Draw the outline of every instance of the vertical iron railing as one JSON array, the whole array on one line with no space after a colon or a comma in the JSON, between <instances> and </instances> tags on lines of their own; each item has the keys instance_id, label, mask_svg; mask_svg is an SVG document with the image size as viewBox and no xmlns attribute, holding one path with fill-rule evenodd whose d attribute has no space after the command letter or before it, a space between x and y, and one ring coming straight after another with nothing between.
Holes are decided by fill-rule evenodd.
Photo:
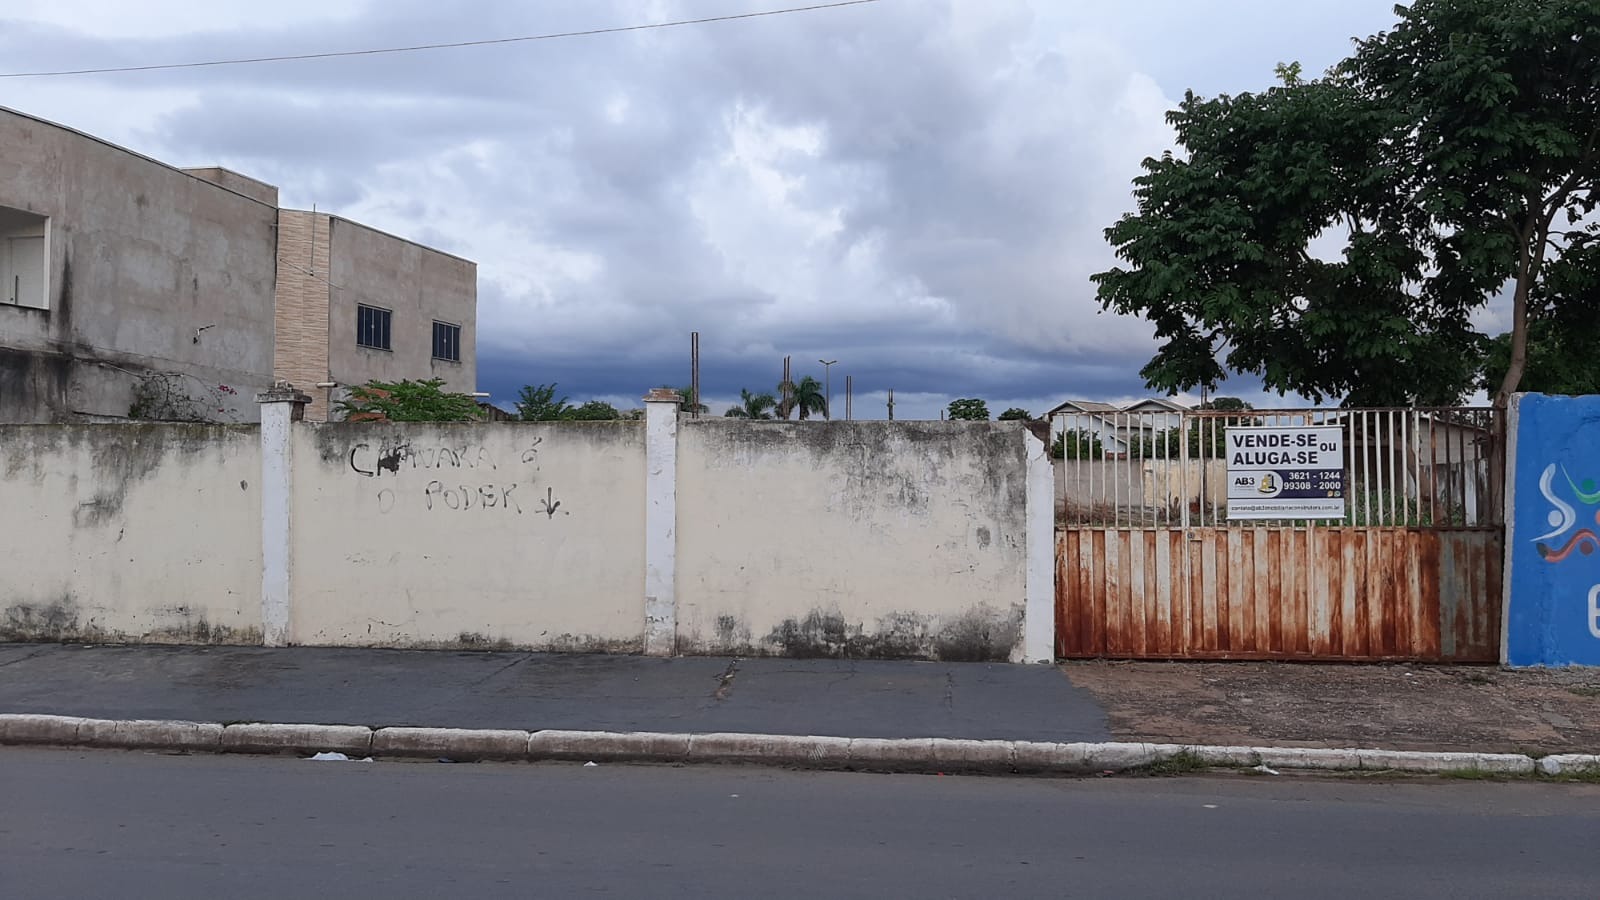
<instances>
[{"instance_id":1,"label":"vertical iron railing","mask_svg":"<svg viewBox=\"0 0 1600 900\"><path fill-rule=\"evenodd\" d=\"M1061 415L1053 425L1062 445L1062 524L1101 527L1280 527L1355 526L1430 528L1497 527L1502 524L1501 493L1492 482L1503 463L1499 445L1498 410L1481 407L1442 408L1306 409L1075 412ZM1336 426L1344 442L1346 512L1342 519L1232 522L1227 513L1226 431L1231 426Z\"/></svg>"}]
</instances>

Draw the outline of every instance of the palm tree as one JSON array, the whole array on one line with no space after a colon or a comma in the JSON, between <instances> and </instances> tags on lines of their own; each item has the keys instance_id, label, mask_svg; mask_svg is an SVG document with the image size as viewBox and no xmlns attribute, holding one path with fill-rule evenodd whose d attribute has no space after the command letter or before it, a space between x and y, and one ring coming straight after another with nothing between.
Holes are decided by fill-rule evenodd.
<instances>
[{"instance_id":1,"label":"palm tree","mask_svg":"<svg viewBox=\"0 0 1600 900\"><path fill-rule=\"evenodd\" d=\"M811 376L805 376L797 383L780 383L779 390L787 399L778 403L776 411L779 418L788 419L791 413L798 410L800 420L806 420L813 414L827 414L827 404L822 383Z\"/></svg>"},{"instance_id":2,"label":"palm tree","mask_svg":"<svg viewBox=\"0 0 1600 900\"><path fill-rule=\"evenodd\" d=\"M773 395L768 393L753 394L747 389L741 389L741 404L729 408L724 417L730 417L760 420L769 420L773 418L773 409L777 406L777 402Z\"/></svg>"}]
</instances>

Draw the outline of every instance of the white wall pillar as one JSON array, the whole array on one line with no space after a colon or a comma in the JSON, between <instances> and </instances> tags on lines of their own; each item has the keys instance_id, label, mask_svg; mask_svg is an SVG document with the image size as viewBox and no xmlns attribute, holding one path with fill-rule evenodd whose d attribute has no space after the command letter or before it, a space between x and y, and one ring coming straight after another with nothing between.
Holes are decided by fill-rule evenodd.
<instances>
[{"instance_id":1,"label":"white wall pillar","mask_svg":"<svg viewBox=\"0 0 1600 900\"><path fill-rule=\"evenodd\" d=\"M1024 626L1021 661L1031 663L1053 663L1055 658L1056 564L1054 469L1046 441L1024 429L1022 437L1026 444L1026 498L1025 502L1026 556Z\"/></svg>"},{"instance_id":2,"label":"white wall pillar","mask_svg":"<svg viewBox=\"0 0 1600 900\"><path fill-rule=\"evenodd\" d=\"M295 389L288 382L278 381L271 390L256 395L256 401L260 404L262 551L262 578L261 611L264 645L272 648L288 644L291 601L291 510L292 464L291 423L302 419L305 407L311 398Z\"/></svg>"},{"instance_id":3,"label":"white wall pillar","mask_svg":"<svg viewBox=\"0 0 1600 900\"><path fill-rule=\"evenodd\" d=\"M644 398L646 409L646 511L645 519L644 652L652 656L671 656L675 653L677 612L675 592L676 553L676 469L679 408L683 398L672 388L657 388Z\"/></svg>"}]
</instances>

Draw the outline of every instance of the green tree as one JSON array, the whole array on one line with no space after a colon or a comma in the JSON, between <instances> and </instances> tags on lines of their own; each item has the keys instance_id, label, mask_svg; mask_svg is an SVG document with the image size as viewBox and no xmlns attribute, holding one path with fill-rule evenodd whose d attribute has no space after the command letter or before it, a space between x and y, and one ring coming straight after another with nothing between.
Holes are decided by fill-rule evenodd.
<instances>
[{"instance_id":1,"label":"green tree","mask_svg":"<svg viewBox=\"0 0 1600 900\"><path fill-rule=\"evenodd\" d=\"M1026 409L1015 407L1006 409L996 418L1000 421L1030 421L1033 417Z\"/></svg>"},{"instance_id":2,"label":"green tree","mask_svg":"<svg viewBox=\"0 0 1600 900\"><path fill-rule=\"evenodd\" d=\"M1522 390L1553 394L1600 394L1600 366L1595 363L1595 348L1600 346L1600 315L1578 316L1569 308L1552 315L1531 318L1529 328L1526 367L1520 386ZM1511 351L1511 334L1501 334L1490 341L1480 386L1491 393L1502 383L1509 366Z\"/></svg>"},{"instance_id":3,"label":"green tree","mask_svg":"<svg viewBox=\"0 0 1600 900\"><path fill-rule=\"evenodd\" d=\"M1052 456L1057 459L1098 459L1103 457L1104 451L1101 441L1089 430L1079 428L1066 430L1057 436L1051 447Z\"/></svg>"},{"instance_id":4,"label":"green tree","mask_svg":"<svg viewBox=\"0 0 1600 900\"><path fill-rule=\"evenodd\" d=\"M758 420L769 420L775 417L773 411L777 405L777 401L773 395L768 393L753 394L747 389L740 390L741 403L729 408L724 415L728 417Z\"/></svg>"},{"instance_id":5,"label":"green tree","mask_svg":"<svg viewBox=\"0 0 1600 900\"><path fill-rule=\"evenodd\" d=\"M604 421L621 419L621 415L615 407L608 403L598 400L590 400L576 407L571 408L562 416L562 420L581 421Z\"/></svg>"},{"instance_id":6,"label":"green tree","mask_svg":"<svg viewBox=\"0 0 1600 900\"><path fill-rule=\"evenodd\" d=\"M373 381L350 388L349 397L339 402L337 407L347 421L444 422L466 422L482 420L483 413L474 398L466 394L442 391L444 380L435 378L420 381L404 380L396 382Z\"/></svg>"},{"instance_id":7,"label":"green tree","mask_svg":"<svg viewBox=\"0 0 1600 900\"><path fill-rule=\"evenodd\" d=\"M709 407L703 403L695 401L693 396L694 391L692 387L680 387L675 389L682 399L681 410L684 412L702 414L709 412Z\"/></svg>"},{"instance_id":8,"label":"green tree","mask_svg":"<svg viewBox=\"0 0 1600 900\"><path fill-rule=\"evenodd\" d=\"M954 399L949 405L947 411L947 416L949 420L988 421L990 416L985 400L973 398Z\"/></svg>"},{"instance_id":9,"label":"green tree","mask_svg":"<svg viewBox=\"0 0 1600 900\"><path fill-rule=\"evenodd\" d=\"M779 396L787 399L777 401L776 412L778 418L788 420L796 411L800 420L806 420L812 415L827 415L827 404L823 384L809 374L796 383L780 383L778 387Z\"/></svg>"},{"instance_id":10,"label":"green tree","mask_svg":"<svg viewBox=\"0 0 1600 900\"><path fill-rule=\"evenodd\" d=\"M1169 117L1185 154L1148 159L1135 183L1137 209L1106 231L1124 265L1094 276L1104 309L1148 317L1163 343L1142 373L1151 387L1167 391L1214 385L1228 370L1256 374L1269 389L1321 398L1343 394L1348 405L1455 403L1480 377L1487 339L1471 326L1471 314L1509 286L1514 319L1497 403L1522 382L1532 321L1596 316L1593 288L1600 270L1600 224L1593 216L1600 165L1600 3L1544 0L1415 0L1392 29L1357 43L1355 53L1318 80L1301 80L1297 66L1280 67L1281 84L1261 93L1203 99L1190 93ZM1313 241L1342 236L1346 246L1333 262L1312 255Z\"/></svg>"},{"instance_id":11,"label":"green tree","mask_svg":"<svg viewBox=\"0 0 1600 900\"><path fill-rule=\"evenodd\" d=\"M1241 411L1254 409L1253 405L1239 398L1226 396L1219 396L1201 403L1198 408L1202 410L1229 411Z\"/></svg>"},{"instance_id":12,"label":"green tree","mask_svg":"<svg viewBox=\"0 0 1600 900\"><path fill-rule=\"evenodd\" d=\"M519 419L526 421L556 421L567 417L572 408L567 402L567 397L555 398L557 383L535 385L526 385L521 388L515 405Z\"/></svg>"}]
</instances>

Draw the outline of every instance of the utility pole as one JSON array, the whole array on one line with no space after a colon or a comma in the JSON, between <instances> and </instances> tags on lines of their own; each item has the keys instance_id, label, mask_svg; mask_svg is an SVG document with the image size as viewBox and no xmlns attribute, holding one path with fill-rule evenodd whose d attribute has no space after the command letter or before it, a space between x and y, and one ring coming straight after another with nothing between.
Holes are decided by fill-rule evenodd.
<instances>
[{"instance_id":1,"label":"utility pole","mask_svg":"<svg viewBox=\"0 0 1600 900\"><path fill-rule=\"evenodd\" d=\"M845 380L845 417L846 421L851 421L852 415L853 376L846 375Z\"/></svg>"},{"instance_id":2,"label":"utility pole","mask_svg":"<svg viewBox=\"0 0 1600 900\"><path fill-rule=\"evenodd\" d=\"M836 364L838 360L826 360L818 359L819 363L823 364L825 368L825 407L824 411L825 419L831 420L831 365Z\"/></svg>"}]
</instances>

